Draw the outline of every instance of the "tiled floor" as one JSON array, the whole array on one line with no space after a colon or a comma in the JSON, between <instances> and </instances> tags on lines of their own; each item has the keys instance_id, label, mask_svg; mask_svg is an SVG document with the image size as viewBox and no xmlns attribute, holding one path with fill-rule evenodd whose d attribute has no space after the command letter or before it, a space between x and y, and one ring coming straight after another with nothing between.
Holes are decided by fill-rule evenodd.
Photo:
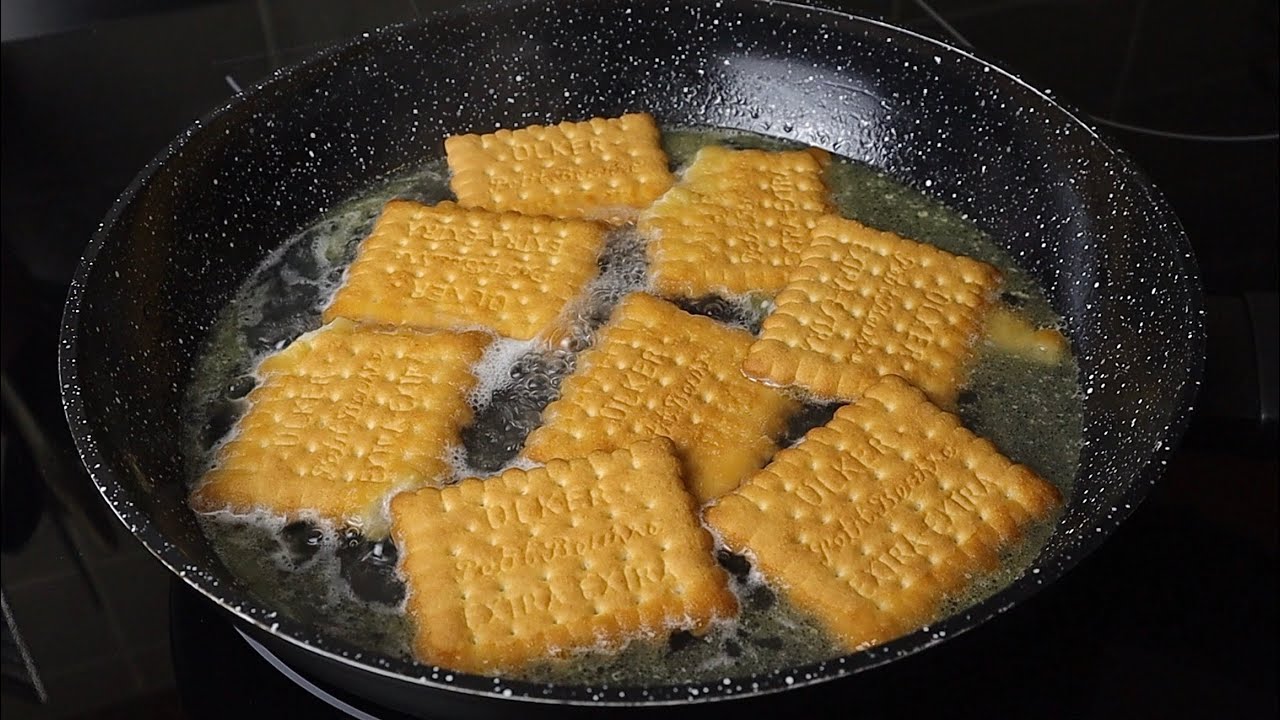
<instances>
[{"instance_id":1,"label":"tiled floor","mask_svg":"<svg viewBox=\"0 0 1280 720\"><path fill-rule=\"evenodd\" d=\"M17 552L3 555L3 588L20 633L27 646L48 696L42 705L33 694L6 683L3 691L4 718L66 718L97 714L121 704L137 707L139 700L159 710L166 701L176 709L168 641L168 573L141 546L129 538L122 538L114 551L91 539L86 527L74 518L67 523L81 550L73 549L59 532L51 513L45 513L30 540ZM73 553L83 557L83 566L74 562Z\"/></svg>"}]
</instances>

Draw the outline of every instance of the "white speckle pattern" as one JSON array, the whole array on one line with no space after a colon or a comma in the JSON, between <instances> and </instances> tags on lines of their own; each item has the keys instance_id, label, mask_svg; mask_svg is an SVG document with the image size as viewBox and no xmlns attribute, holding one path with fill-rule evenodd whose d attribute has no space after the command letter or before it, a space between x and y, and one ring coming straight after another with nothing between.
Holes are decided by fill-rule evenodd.
<instances>
[{"instance_id":1,"label":"white speckle pattern","mask_svg":"<svg viewBox=\"0 0 1280 720\"><path fill-rule=\"evenodd\" d=\"M60 366L64 403L81 456L99 490L126 526L174 573L279 644L300 643L323 656L426 694L457 689L477 698L639 705L773 692L841 677L911 654L981 623L1063 573L1106 538L1156 482L1187 421L1203 358L1203 320L1196 266L1182 229L1161 195L1077 116L1015 77L936 40L836 12L762 1L696 0L676 6L586 0L574 3L515 2L450 13L368 34L249 88L181 134L130 184L94 236L70 289L61 333ZM1077 351L1086 411L1078 489L1033 569L1012 585L964 613L879 647L825 663L710 685L600 689L507 682L425 668L400 658L372 657L262 606L222 569L186 507L176 412L193 360L221 306L275 245L331 206L385 173L438 156L445 135L644 110L665 123L733 128L802 141L869 164L934 196L974 219L1042 283Z\"/></svg>"}]
</instances>

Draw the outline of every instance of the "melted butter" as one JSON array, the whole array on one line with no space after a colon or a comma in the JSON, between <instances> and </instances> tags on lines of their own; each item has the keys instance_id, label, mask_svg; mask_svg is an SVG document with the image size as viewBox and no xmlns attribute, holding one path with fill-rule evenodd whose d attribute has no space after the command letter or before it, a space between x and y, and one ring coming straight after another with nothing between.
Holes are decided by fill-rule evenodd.
<instances>
[{"instance_id":1,"label":"melted butter","mask_svg":"<svg viewBox=\"0 0 1280 720\"><path fill-rule=\"evenodd\" d=\"M443 162L434 162L387 179L333 210L289 240L262 264L223 312L199 364L187 399L186 454L191 481L198 479L244 409L244 398L257 381L253 373L260 359L320 324L319 316L385 201L397 197L431 203L450 198ZM394 656L409 657L411 625L403 612L404 589L394 571L394 548L318 522L286 522L266 514L236 517L217 513L202 517L203 528L231 572L263 601L296 620L321 627L355 645ZM547 661L520 674L525 679L566 684L657 685L740 677L821 661L842 654L820 628L792 608L742 558L721 551L720 562L729 570L743 613L699 638L686 633L635 639L619 651L585 650L566 661ZM540 414L619 298L646 285L643 245L630 229L610 234L599 277L570 309L550 344L499 342L480 363L480 383L474 395L475 418L453 455L456 477L492 473L509 466ZM965 424L1015 460L1030 466L1069 496L1076 471L1081 433L1081 409L1073 357L1052 367L984 346L958 408ZM1050 328L1060 321L1032 279L975 226L941 204L868 168L836 157L827 175L840 214L994 264L1005 274L1004 297L1028 323ZM963 610L1014 581L1034 560L1052 528L1043 523L1007 552L998 572L975 578L966 594L948 599L938 618ZM675 167L686 164L699 147L711 143L779 150L796 146L753 135L679 129L666 131L663 141ZM767 298L748 296L683 302L684 308L754 332L769 306ZM812 405L791 423L789 442L828 419L835 407Z\"/></svg>"}]
</instances>

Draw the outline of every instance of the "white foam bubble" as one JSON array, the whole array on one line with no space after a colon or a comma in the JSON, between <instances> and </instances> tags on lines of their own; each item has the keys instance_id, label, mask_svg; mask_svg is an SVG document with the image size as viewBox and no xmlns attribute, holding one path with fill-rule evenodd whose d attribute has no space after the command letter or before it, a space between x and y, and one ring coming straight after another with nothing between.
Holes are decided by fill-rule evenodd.
<instances>
[{"instance_id":1,"label":"white foam bubble","mask_svg":"<svg viewBox=\"0 0 1280 720\"><path fill-rule=\"evenodd\" d=\"M486 350L483 356L471 369L476 377L476 384L470 394L469 401L473 408L479 409L488 406L495 391L511 382L511 369L521 357L540 347L540 343L536 340L523 341L506 338L497 338Z\"/></svg>"}]
</instances>

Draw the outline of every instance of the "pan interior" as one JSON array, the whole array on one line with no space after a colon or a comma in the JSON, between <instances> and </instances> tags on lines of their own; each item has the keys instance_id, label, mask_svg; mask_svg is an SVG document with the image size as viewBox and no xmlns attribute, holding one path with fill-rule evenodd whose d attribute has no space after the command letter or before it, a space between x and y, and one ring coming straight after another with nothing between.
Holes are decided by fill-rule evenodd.
<instances>
[{"instance_id":1,"label":"pan interior","mask_svg":"<svg viewBox=\"0 0 1280 720\"><path fill-rule=\"evenodd\" d=\"M384 202L395 197L429 203L451 198L441 159L398 172L342 203L287 241L259 267L223 311L197 366L184 411L189 481L195 482L244 406L258 360L321 324L320 314ZM266 514L236 517L221 513L205 517L202 525L224 563L261 599L296 620L324 628L353 645L390 656L410 658L410 625L403 613L404 587L395 571L396 551L390 541L370 542L353 530L302 521L290 524ZM717 681L726 676L757 675L832 659L842 652L812 621L794 609L744 559L719 550L743 609L742 617L698 639L686 633L635 639L622 653L583 652L567 663L544 663L515 675L525 680L587 686L603 684L662 685ZM1014 459L1032 467L1069 497L1077 466L1081 436L1081 403L1074 360L1048 367L984 348L960 408L967 426L987 436ZM1061 326L1041 289L999 246L954 210L859 163L837 157L827 177L841 214L995 264L1004 274L1003 300L1040 325ZM492 389L475 401L475 420L464 433L457 478L494 473L508 465L575 362L575 352L513 341L500 354L508 358L482 383ZM645 288L644 246L629 227L614 231L600 263L601 273L573 321L583 336L590 334L624 293ZM1052 528L1042 523L1006 555L1000 571L975 579L971 590L946 602L939 618L954 614L1009 584L1031 564ZM663 137L674 168L679 170L702 145L717 144L738 148L790 149L796 145L760 135L692 128L666 129ZM757 327L765 312L762 298L709 298L686 303L686 308L749 331ZM811 403L793 423L791 441L828 418L836 406Z\"/></svg>"},{"instance_id":2,"label":"pan interior","mask_svg":"<svg viewBox=\"0 0 1280 720\"><path fill-rule=\"evenodd\" d=\"M969 630L1052 582L1105 539L1147 494L1181 434L1198 382L1204 343L1199 284L1186 237L1162 197L1130 163L1048 95L958 49L873 21L781 2L690 0L681 4L535 0L476 7L372 34L281 73L195 124L141 172L112 209L90 246L69 292L59 355L64 402L80 454L93 480L126 527L178 575L278 645L345 686L350 675L379 679L396 694L395 707L413 708L441 689L475 696L592 703L675 702L782 690L864 670ZM726 685L648 687L638 692L510 683L430 669L355 648L316 627L282 616L227 569L188 507L182 412L196 365L224 308L281 242L397 169L430 162L448 134L616 114L646 109L667 126L721 127L785 138L834 151L943 201L991 237L1044 291L1075 349L1083 411L1079 466L1068 504L1029 572L992 597L924 631L834 662L739 678Z\"/></svg>"}]
</instances>

